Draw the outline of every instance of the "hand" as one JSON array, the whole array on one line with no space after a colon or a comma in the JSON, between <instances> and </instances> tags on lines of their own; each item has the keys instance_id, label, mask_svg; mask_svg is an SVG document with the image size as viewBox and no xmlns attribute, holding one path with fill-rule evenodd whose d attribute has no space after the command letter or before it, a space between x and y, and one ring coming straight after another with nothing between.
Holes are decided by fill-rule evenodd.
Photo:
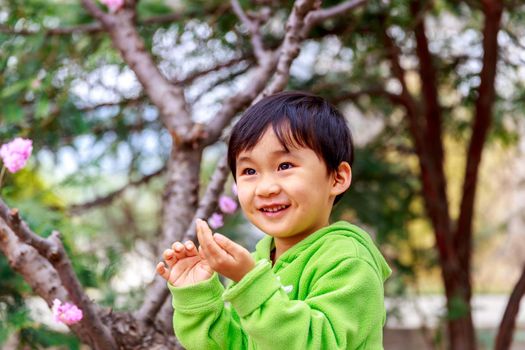
<instances>
[{"instance_id":1,"label":"hand","mask_svg":"<svg viewBox=\"0 0 525 350\"><path fill-rule=\"evenodd\" d=\"M222 275L238 283L255 265L255 262L248 250L222 235L217 233L213 235L211 230L205 221L197 219L196 226L198 239L200 244L199 251L202 258L206 260L210 267Z\"/></svg>"},{"instance_id":2,"label":"hand","mask_svg":"<svg viewBox=\"0 0 525 350\"><path fill-rule=\"evenodd\" d=\"M177 287L189 286L208 279L212 276L214 271L210 266L207 261L200 256L193 242L187 241L186 243L176 242L173 244L171 249L166 249L163 254L164 262L159 262L156 268L157 273L174 286Z\"/></svg>"}]
</instances>

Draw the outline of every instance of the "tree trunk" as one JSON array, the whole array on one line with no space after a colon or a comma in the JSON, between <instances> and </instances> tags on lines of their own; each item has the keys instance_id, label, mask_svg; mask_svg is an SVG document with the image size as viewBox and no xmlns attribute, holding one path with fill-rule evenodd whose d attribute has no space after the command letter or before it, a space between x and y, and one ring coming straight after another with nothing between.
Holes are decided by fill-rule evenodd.
<instances>
[{"instance_id":1,"label":"tree trunk","mask_svg":"<svg viewBox=\"0 0 525 350\"><path fill-rule=\"evenodd\" d=\"M516 320L520 307L520 302L525 292L525 264L523 267L522 273L510 296L508 303L500 324L495 344L495 350L506 350L510 349L514 332Z\"/></svg>"},{"instance_id":2,"label":"tree trunk","mask_svg":"<svg viewBox=\"0 0 525 350\"><path fill-rule=\"evenodd\" d=\"M442 269L442 274L445 290L447 314L446 318L449 344L447 344L449 349L454 350L473 350L477 349L475 331L472 318L470 302L471 300L471 288L468 270L464 271L459 267L458 260L449 259L445 261L440 257Z\"/></svg>"}]
</instances>

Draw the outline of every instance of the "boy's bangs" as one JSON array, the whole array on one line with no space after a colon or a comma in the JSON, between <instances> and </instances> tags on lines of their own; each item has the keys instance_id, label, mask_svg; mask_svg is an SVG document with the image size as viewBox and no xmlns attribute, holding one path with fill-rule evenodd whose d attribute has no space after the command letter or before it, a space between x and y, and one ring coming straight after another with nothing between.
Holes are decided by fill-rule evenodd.
<instances>
[{"instance_id":1,"label":"boy's bangs","mask_svg":"<svg viewBox=\"0 0 525 350\"><path fill-rule=\"evenodd\" d=\"M285 150L288 151L292 148L299 148L303 147L310 148L317 151L313 130L306 130L304 125L298 125L299 123L293 119L284 116L279 118L273 118L270 125L264 126L264 124L258 125L247 133L241 136L233 155L236 158L242 151L249 151L254 148L269 128L271 126L279 141Z\"/></svg>"},{"instance_id":2,"label":"boy's bangs","mask_svg":"<svg viewBox=\"0 0 525 350\"><path fill-rule=\"evenodd\" d=\"M291 148L310 148L317 153L317 148L313 139L311 130L305 130L304 126L298 125L292 126L291 124L293 121L287 118L283 118L272 123L272 127L279 141L285 150L287 151Z\"/></svg>"}]
</instances>

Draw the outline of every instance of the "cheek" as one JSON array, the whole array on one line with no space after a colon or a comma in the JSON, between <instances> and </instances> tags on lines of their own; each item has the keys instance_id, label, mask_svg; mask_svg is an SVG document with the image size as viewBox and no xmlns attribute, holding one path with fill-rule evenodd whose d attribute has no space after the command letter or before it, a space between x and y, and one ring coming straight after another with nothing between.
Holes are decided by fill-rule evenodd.
<instances>
[{"instance_id":1,"label":"cheek","mask_svg":"<svg viewBox=\"0 0 525 350\"><path fill-rule=\"evenodd\" d=\"M244 187L240 187L238 186L237 190L239 203L241 207L243 210L247 207L251 200L250 199L249 191Z\"/></svg>"}]
</instances>

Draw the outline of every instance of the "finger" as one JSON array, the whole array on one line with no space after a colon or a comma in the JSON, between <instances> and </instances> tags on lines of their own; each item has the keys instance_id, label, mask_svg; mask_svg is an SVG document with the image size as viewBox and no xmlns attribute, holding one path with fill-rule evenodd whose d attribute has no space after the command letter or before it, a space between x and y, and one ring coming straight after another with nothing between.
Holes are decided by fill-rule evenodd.
<instances>
[{"instance_id":1,"label":"finger","mask_svg":"<svg viewBox=\"0 0 525 350\"><path fill-rule=\"evenodd\" d=\"M175 257L179 260L184 258L187 256L186 253L186 249L184 245L180 242L175 242L172 246L172 248L174 252Z\"/></svg>"},{"instance_id":2,"label":"finger","mask_svg":"<svg viewBox=\"0 0 525 350\"><path fill-rule=\"evenodd\" d=\"M203 232L203 224L202 226L203 221L201 219L197 219L196 222L196 231L199 244L199 253L203 259L207 259L207 256L208 252L204 248L206 243L206 238Z\"/></svg>"},{"instance_id":3,"label":"finger","mask_svg":"<svg viewBox=\"0 0 525 350\"><path fill-rule=\"evenodd\" d=\"M169 270L165 267L164 263L160 262L157 264L156 271L160 276L166 280L168 280L169 276Z\"/></svg>"},{"instance_id":4,"label":"finger","mask_svg":"<svg viewBox=\"0 0 525 350\"><path fill-rule=\"evenodd\" d=\"M189 256L196 256L198 253L194 243L191 241L186 241L184 245L186 249L186 255Z\"/></svg>"},{"instance_id":5,"label":"finger","mask_svg":"<svg viewBox=\"0 0 525 350\"><path fill-rule=\"evenodd\" d=\"M234 257L238 257L242 255L242 254L249 253L246 249L238 244L231 240L227 237L219 233L214 233L213 237L216 243L225 251L230 255Z\"/></svg>"},{"instance_id":6,"label":"finger","mask_svg":"<svg viewBox=\"0 0 525 350\"><path fill-rule=\"evenodd\" d=\"M165 261L168 266L168 268L171 268L177 261L177 259L173 250L171 249L166 249L163 253L163 257Z\"/></svg>"},{"instance_id":7,"label":"finger","mask_svg":"<svg viewBox=\"0 0 525 350\"><path fill-rule=\"evenodd\" d=\"M199 256L200 256L202 260L207 261L207 259L203 251L202 246L199 246L198 250Z\"/></svg>"},{"instance_id":8,"label":"finger","mask_svg":"<svg viewBox=\"0 0 525 350\"><path fill-rule=\"evenodd\" d=\"M225 253L223 249L217 244L213 238L213 233L206 222L201 220L199 224L201 229L201 237L203 238L203 242L201 242L205 255L209 257L216 257L223 256Z\"/></svg>"}]
</instances>

